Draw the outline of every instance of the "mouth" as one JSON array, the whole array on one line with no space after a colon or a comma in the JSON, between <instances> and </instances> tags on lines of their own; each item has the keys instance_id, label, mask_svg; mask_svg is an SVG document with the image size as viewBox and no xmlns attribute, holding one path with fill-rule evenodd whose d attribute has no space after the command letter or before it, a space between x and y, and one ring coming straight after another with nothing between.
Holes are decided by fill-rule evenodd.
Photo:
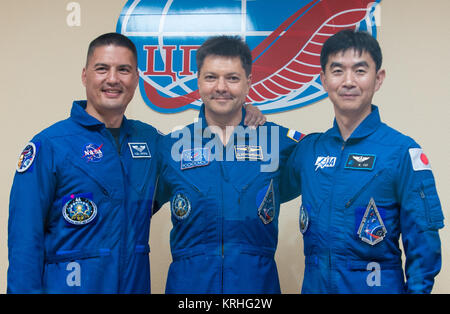
<instances>
[{"instance_id":1,"label":"mouth","mask_svg":"<svg viewBox=\"0 0 450 314\"><path fill-rule=\"evenodd\" d=\"M108 98L115 98L119 97L122 93L122 91L121 89L113 88L105 88L101 90L104 95Z\"/></svg>"},{"instance_id":2,"label":"mouth","mask_svg":"<svg viewBox=\"0 0 450 314\"><path fill-rule=\"evenodd\" d=\"M214 95L216 96L212 96L211 99L214 100L221 102L221 101L223 102L224 101L228 101L234 99L230 96L224 95Z\"/></svg>"},{"instance_id":3,"label":"mouth","mask_svg":"<svg viewBox=\"0 0 450 314\"><path fill-rule=\"evenodd\" d=\"M345 99L353 99L359 96L359 94L349 93L342 93L344 94L340 94L340 98L341 97Z\"/></svg>"}]
</instances>

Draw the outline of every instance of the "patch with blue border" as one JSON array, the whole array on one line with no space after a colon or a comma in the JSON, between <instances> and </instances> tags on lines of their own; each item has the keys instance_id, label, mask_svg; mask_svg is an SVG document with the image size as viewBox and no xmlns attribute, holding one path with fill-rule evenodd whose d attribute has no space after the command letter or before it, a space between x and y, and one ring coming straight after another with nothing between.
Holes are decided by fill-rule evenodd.
<instances>
[{"instance_id":1,"label":"patch with blue border","mask_svg":"<svg viewBox=\"0 0 450 314\"><path fill-rule=\"evenodd\" d=\"M183 150L181 154L181 164L180 169L183 170L208 165L210 162L210 151L209 147L200 147L198 148Z\"/></svg>"},{"instance_id":2,"label":"patch with blue border","mask_svg":"<svg viewBox=\"0 0 450 314\"><path fill-rule=\"evenodd\" d=\"M376 156L371 154L356 154L352 153L351 155L350 153L345 164L345 168L347 169L364 170L373 170L375 164Z\"/></svg>"},{"instance_id":3,"label":"patch with blue border","mask_svg":"<svg viewBox=\"0 0 450 314\"><path fill-rule=\"evenodd\" d=\"M80 226L85 225L93 221L97 215L97 208L96 204L92 200L92 193L86 193L82 194L72 194L68 196L63 197L62 202L64 203L62 211L62 214L65 220L71 224Z\"/></svg>"},{"instance_id":4,"label":"patch with blue border","mask_svg":"<svg viewBox=\"0 0 450 314\"><path fill-rule=\"evenodd\" d=\"M29 142L22 151L19 157L19 159L16 168L17 172L22 173L28 170L32 165L36 156L38 148L39 148L39 143L37 143Z\"/></svg>"},{"instance_id":5,"label":"patch with blue border","mask_svg":"<svg viewBox=\"0 0 450 314\"><path fill-rule=\"evenodd\" d=\"M151 154L147 143L145 142L136 142L130 143L132 142L128 143L128 144L132 158L151 158Z\"/></svg>"},{"instance_id":6,"label":"patch with blue border","mask_svg":"<svg viewBox=\"0 0 450 314\"><path fill-rule=\"evenodd\" d=\"M173 214L177 219L182 220L186 219L189 215L191 211L191 204L187 196L181 193L177 193L174 197L171 203L171 210Z\"/></svg>"}]
</instances>

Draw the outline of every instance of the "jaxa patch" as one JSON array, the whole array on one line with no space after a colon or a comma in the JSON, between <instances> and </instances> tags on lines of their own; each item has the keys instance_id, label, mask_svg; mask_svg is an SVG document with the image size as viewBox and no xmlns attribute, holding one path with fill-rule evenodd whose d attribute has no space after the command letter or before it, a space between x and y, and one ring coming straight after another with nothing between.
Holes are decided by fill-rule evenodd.
<instances>
[{"instance_id":1,"label":"jaxa patch","mask_svg":"<svg viewBox=\"0 0 450 314\"><path fill-rule=\"evenodd\" d=\"M236 145L234 147L235 149L235 153L236 159L240 161L245 160L263 160L263 154L262 147L260 146L240 145Z\"/></svg>"},{"instance_id":2,"label":"jaxa patch","mask_svg":"<svg viewBox=\"0 0 450 314\"><path fill-rule=\"evenodd\" d=\"M151 154L149 149L147 143L143 142L141 143L128 143L128 144L132 158L151 158Z\"/></svg>"},{"instance_id":3,"label":"jaxa patch","mask_svg":"<svg viewBox=\"0 0 450 314\"><path fill-rule=\"evenodd\" d=\"M306 135L292 129L289 129L287 133L287 137L295 141L296 142L298 142Z\"/></svg>"},{"instance_id":4,"label":"jaxa patch","mask_svg":"<svg viewBox=\"0 0 450 314\"><path fill-rule=\"evenodd\" d=\"M258 209L258 215L264 224L268 224L268 223L272 222L275 216L275 202L273 184L273 179L272 179L267 190L263 199Z\"/></svg>"},{"instance_id":5,"label":"jaxa patch","mask_svg":"<svg viewBox=\"0 0 450 314\"><path fill-rule=\"evenodd\" d=\"M359 154L349 154L345 166L346 169L367 170L372 170L374 167L376 157L375 155Z\"/></svg>"},{"instance_id":6,"label":"jaxa patch","mask_svg":"<svg viewBox=\"0 0 450 314\"><path fill-rule=\"evenodd\" d=\"M303 235L307 230L309 226L309 215L307 210L302 204L300 207L299 222L300 230Z\"/></svg>"},{"instance_id":7,"label":"jaxa patch","mask_svg":"<svg viewBox=\"0 0 450 314\"><path fill-rule=\"evenodd\" d=\"M32 165L36 155L37 151L36 145L34 143L30 142L25 146L19 157L19 160L16 167L17 172L22 173L28 170L31 166Z\"/></svg>"},{"instance_id":8,"label":"jaxa patch","mask_svg":"<svg viewBox=\"0 0 450 314\"><path fill-rule=\"evenodd\" d=\"M205 148L200 147L200 148L189 149L187 150L183 150L181 154L181 170L189 169L192 168L196 167L205 166L209 164L210 162L210 151L209 147L203 147Z\"/></svg>"},{"instance_id":9,"label":"jaxa patch","mask_svg":"<svg viewBox=\"0 0 450 314\"><path fill-rule=\"evenodd\" d=\"M84 196L78 195L72 195L63 199L68 199L68 200L63 207L62 212L64 219L71 224L78 225L85 225L89 223L96 217L97 213L97 207L95 203L90 199Z\"/></svg>"},{"instance_id":10,"label":"jaxa patch","mask_svg":"<svg viewBox=\"0 0 450 314\"><path fill-rule=\"evenodd\" d=\"M387 233L385 226L373 198L371 198L368 206L367 207L361 222L357 233L361 240L371 245L374 245L382 241Z\"/></svg>"},{"instance_id":11,"label":"jaxa patch","mask_svg":"<svg viewBox=\"0 0 450 314\"><path fill-rule=\"evenodd\" d=\"M103 159L103 154L102 150L103 144L99 145L93 144L94 143L89 143L88 145L87 143L83 149L83 153L82 158L87 162L99 162Z\"/></svg>"},{"instance_id":12,"label":"jaxa patch","mask_svg":"<svg viewBox=\"0 0 450 314\"><path fill-rule=\"evenodd\" d=\"M316 160L315 165L316 166L315 170L316 172L318 168L324 169L322 168L330 167L334 167L336 163L336 157L326 156L327 157L319 156L318 156Z\"/></svg>"},{"instance_id":13,"label":"jaxa patch","mask_svg":"<svg viewBox=\"0 0 450 314\"><path fill-rule=\"evenodd\" d=\"M181 193L177 193L173 199L171 205L171 210L177 219L182 220L188 217L191 211L191 205L189 200L185 195Z\"/></svg>"}]
</instances>

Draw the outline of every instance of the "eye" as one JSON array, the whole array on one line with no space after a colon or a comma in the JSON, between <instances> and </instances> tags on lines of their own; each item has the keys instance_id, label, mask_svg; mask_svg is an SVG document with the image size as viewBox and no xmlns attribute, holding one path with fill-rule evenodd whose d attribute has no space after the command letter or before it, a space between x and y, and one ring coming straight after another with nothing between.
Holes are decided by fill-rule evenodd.
<instances>
[{"instance_id":1,"label":"eye","mask_svg":"<svg viewBox=\"0 0 450 314\"><path fill-rule=\"evenodd\" d=\"M367 72L366 69L362 68L358 68L356 71L357 74L365 74Z\"/></svg>"},{"instance_id":2,"label":"eye","mask_svg":"<svg viewBox=\"0 0 450 314\"><path fill-rule=\"evenodd\" d=\"M131 72L129 68L125 67L124 68L120 68L118 69L120 73L127 74Z\"/></svg>"},{"instance_id":3,"label":"eye","mask_svg":"<svg viewBox=\"0 0 450 314\"><path fill-rule=\"evenodd\" d=\"M238 76L234 76L234 75L229 77L226 79L230 82L238 82L240 81L240 77Z\"/></svg>"},{"instance_id":4,"label":"eye","mask_svg":"<svg viewBox=\"0 0 450 314\"><path fill-rule=\"evenodd\" d=\"M96 72L100 74L103 74L107 72L107 68L103 66L99 66L101 67L96 67L95 69L95 73Z\"/></svg>"},{"instance_id":5,"label":"eye","mask_svg":"<svg viewBox=\"0 0 450 314\"><path fill-rule=\"evenodd\" d=\"M203 78L204 80L210 82L215 80L216 78L216 76L210 74L206 74Z\"/></svg>"},{"instance_id":6,"label":"eye","mask_svg":"<svg viewBox=\"0 0 450 314\"><path fill-rule=\"evenodd\" d=\"M333 68L335 69L332 69L331 73L335 75L339 75L343 73L342 69L338 68Z\"/></svg>"}]
</instances>

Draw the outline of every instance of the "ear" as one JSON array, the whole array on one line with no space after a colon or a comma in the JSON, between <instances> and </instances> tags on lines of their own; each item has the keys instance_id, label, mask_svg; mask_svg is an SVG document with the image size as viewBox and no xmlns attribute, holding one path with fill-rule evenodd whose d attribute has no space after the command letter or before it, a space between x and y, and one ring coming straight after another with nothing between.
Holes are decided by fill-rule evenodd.
<instances>
[{"instance_id":1,"label":"ear","mask_svg":"<svg viewBox=\"0 0 450 314\"><path fill-rule=\"evenodd\" d=\"M326 77L325 76L325 72L322 70L320 73L320 78L322 85L323 86L325 91L328 92L327 85Z\"/></svg>"},{"instance_id":2,"label":"ear","mask_svg":"<svg viewBox=\"0 0 450 314\"><path fill-rule=\"evenodd\" d=\"M86 87L86 68L83 68L81 77L83 85Z\"/></svg>"},{"instance_id":3,"label":"ear","mask_svg":"<svg viewBox=\"0 0 450 314\"><path fill-rule=\"evenodd\" d=\"M248 89L252 88L251 87L252 81L252 74L249 74L247 78Z\"/></svg>"},{"instance_id":4,"label":"ear","mask_svg":"<svg viewBox=\"0 0 450 314\"><path fill-rule=\"evenodd\" d=\"M386 71L384 69L381 69L377 72L376 76L376 80L375 91L378 91L380 88L384 80L386 75Z\"/></svg>"}]
</instances>

